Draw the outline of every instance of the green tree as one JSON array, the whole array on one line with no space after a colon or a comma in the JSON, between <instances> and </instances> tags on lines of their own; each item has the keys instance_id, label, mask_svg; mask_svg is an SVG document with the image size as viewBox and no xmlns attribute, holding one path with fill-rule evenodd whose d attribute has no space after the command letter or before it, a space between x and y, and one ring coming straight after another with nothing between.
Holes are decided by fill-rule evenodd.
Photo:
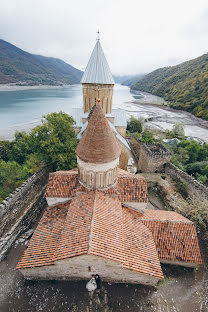
<instances>
[{"instance_id":1,"label":"green tree","mask_svg":"<svg viewBox=\"0 0 208 312\"><path fill-rule=\"evenodd\" d=\"M5 141L0 141L0 160L8 161L10 157L13 146L13 142Z\"/></svg>"},{"instance_id":2,"label":"green tree","mask_svg":"<svg viewBox=\"0 0 208 312\"><path fill-rule=\"evenodd\" d=\"M141 133L143 129L143 119L141 118L136 118L132 116L131 115L130 119L127 124L127 130L132 133L136 132Z\"/></svg>"},{"instance_id":3,"label":"green tree","mask_svg":"<svg viewBox=\"0 0 208 312\"><path fill-rule=\"evenodd\" d=\"M73 127L74 121L72 117L67 114L63 112L53 113L43 116L42 124L34 128L31 132L29 136L29 145L33 154L37 154L36 155L40 161L49 166L54 170L68 170L76 166L76 157L75 150L78 143L75 132Z\"/></svg>"},{"instance_id":4,"label":"green tree","mask_svg":"<svg viewBox=\"0 0 208 312\"><path fill-rule=\"evenodd\" d=\"M32 153L31 140L31 139L30 135L25 132L16 132L15 135L15 140L13 141L13 145L12 149L10 153L10 160L13 160L17 162L22 165L25 161L27 156Z\"/></svg>"},{"instance_id":5,"label":"green tree","mask_svg":"<svg viewBox=\"0 0 208 312\"><path fill-rule=\"evenodd\" d=\"M4 161L0 161L0 201L4 199L6 197L11 193L25 181L29 175L28 174L27 170L21 166L21 165L14 161L10 161L6 162Z\"/></svg>"}]
</instances>

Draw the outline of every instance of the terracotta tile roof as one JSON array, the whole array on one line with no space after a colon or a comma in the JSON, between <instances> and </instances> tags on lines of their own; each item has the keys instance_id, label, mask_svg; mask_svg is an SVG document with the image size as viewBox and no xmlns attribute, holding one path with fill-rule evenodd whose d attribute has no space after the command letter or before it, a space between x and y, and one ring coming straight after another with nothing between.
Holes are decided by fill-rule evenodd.
<instances>
[{"instance_id":1,"label":"terracotta tile roof","mask_svg":"<svg viewBox=\"0 0 208 312\"><path fill-rule=\"evenodd\" d=\"M174 262L181 261L183 262L201 264L202 262L198 242L197 235L194 224L186 218L175 212L169 211L151 210L149 209L144 211L144 215L141 217L141 221L151 230L153 236L160 260L172 261Z\"/></svg>"},{"instance_id":2,"label":"terracotta tile roof","mask_svg":"<svg viewBox=\"0 0 208 312\"><path fill-rule=\"evenodd\" d=\"M18 263L17 268L34 267L54 264L53 258L57 248L57 242L60 234L63 228L64 221L68 210L68 203L64 203L53 207L48 207L40 221L30 241L28 246L23 255Z\"/></svg>"},{"instance_id":3,"label":"terracotta tile roof","mask_svg":"<svg viewBox=\"0 0 208 312\"><path fill-rule=\"evenodd\" d=\"M109 194L113 194L117 195L120 201L125 202L147 202L148 200L147 184L145 180L142 176L132 174L125 171L121 169L118 169L118 180L117 184L113 187L103 192ZM45 196L47 197L68 198L72 198L77 192L82 191L88 192L88 190L79 183L78 178L78 172L74 170L64 172L60 171L56 172L50 174L48 184L46 190Z\"/></svg>"},{"instance_id":4,"label":"terracotta tile roof","mask_svg":"<svg viewBox=\"0 0 208 312\"><path fill-rule=\"evenodd\" d=\"M130 210L130 209L123 207L123 223L124 227L123 232L124 230L125 251L126 259L124 265L125 268L145 273L151 276L157 277L161 279L163 276L159 260L154 241L150 230L139 221L139 217L137 213Z\"/></svg>"},{"instance_id":5,"label":"terracotta tile roof","mask_svg":"<svg viewBox=\"0 0 208 312\"><path fill-rule=\"evenodd\" d=\"M82 136L78 145L76 151L77 156L82 160L86 162L93 163L106 163L112 161L116 159L120 156L120 147L117 140L115 135L112 130L99 103L97 103L95 108L89 121L87 127Z\"/></svg>"},{"instance_id":6,"label":"terracotta tile roof","mask_svg":"<svg viewBox=\"0 0 208 312\"><path fill-rule=\"evenodd\" d=\"M119 168L118 173L118 181L116 185L114 187L107 190L108 194L117 194L120 201L123 202L147 202L148 200L148 196L147 183L145 179L141 176L132 174L125 171Z\"/></svg>"},{"instance_id":7,"label":"terracotta tile roof","mask_svg":"<svg viewBox=\"0 0 208 312\"><path fill-rule=\"evenodd\" d=\"M127 208L123 208L118 199L98 191L89 191L91 192L79 194L72 199L71 203L60 204L56 206L48 208L41 220L27 248L17 266L17 268L27 268L54 264L58 260L64 259L83 254L90 254L102 257L121 263L125 268L161 279L163 276L153 238L150 231L140 221L138 216L130 212Z\"/></svg>"},{"instance_id":8,"label":"terracotta tile roof","mask_svg":"<svg viewBox=\"0 0 208 312\"><path fill-rule=\"evenodd\" d=\"M145 209L143 215L143 220L150 220L163 221L176 222L191 223L192 225L192 222L188 219L181 215L176 212L172 211L158 210Z\"/></svg>"},{"instance_id":9,"label":"terracotta tile roof","mask_svg":"<svg viewBox=\"0 0 208 312\"><path fill-rule=\"evenodd\" d=\"M74 195L79 184L78 177L78 171L72 170L70 171L64 171L66 172L60 171L50 173L49 177L49 181L46 188L45 197L49 197L68 198L74 196Z\"/></svg>"}]
</instances>

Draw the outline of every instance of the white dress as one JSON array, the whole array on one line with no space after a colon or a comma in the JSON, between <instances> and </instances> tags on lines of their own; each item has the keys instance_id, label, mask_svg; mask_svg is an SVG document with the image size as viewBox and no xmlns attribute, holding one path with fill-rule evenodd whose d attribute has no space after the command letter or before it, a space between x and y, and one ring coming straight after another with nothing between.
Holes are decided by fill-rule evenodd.
<instances>
[{"instance_id":1,"label":"white dress","mask_svg":"<svg viewBox=\"0 0 208 312\"><path fill-rule=\"evenodd\" d=\"M86 285L87 290L90 291L94 291L97 287L97 285L95 279L91 279Z\"/></svg>"}]
</instances>

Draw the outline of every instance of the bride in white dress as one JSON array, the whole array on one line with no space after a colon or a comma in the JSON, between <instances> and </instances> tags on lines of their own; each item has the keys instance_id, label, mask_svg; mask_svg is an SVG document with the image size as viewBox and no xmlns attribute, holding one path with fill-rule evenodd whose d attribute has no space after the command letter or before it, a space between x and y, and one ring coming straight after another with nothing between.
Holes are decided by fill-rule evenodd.
<instances>
[{"instance_id":1,"label":"bride in white dress","mask_svg":"<svg viewBox=\"0 0 208 312\"><path fill-rule=\"evenodd\" d=\"M90 281L86 284L86 287L89 292L94 291L97 287L97 285L96 280L94 275L92 275L92 277Z\"/></svg>"}]
</instances>

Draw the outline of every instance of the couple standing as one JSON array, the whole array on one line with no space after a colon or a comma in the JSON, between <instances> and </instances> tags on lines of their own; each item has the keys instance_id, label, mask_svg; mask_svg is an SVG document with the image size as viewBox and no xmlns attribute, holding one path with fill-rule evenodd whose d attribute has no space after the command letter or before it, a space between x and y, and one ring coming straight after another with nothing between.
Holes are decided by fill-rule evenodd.
<instances>
[{"instance_id":1,"label":"couple standing","mask_svg":"<svg viewBox=\"0 0 208 312\"><path fill-rule=\"evenodd\" d=\"M90 290L90 292L95 290L96 289L100 289L101 281L101 279L99 275L97 274L92 274L91 280L87 283L86 287L89 292Z\"/></svg>"}]
</instances>

